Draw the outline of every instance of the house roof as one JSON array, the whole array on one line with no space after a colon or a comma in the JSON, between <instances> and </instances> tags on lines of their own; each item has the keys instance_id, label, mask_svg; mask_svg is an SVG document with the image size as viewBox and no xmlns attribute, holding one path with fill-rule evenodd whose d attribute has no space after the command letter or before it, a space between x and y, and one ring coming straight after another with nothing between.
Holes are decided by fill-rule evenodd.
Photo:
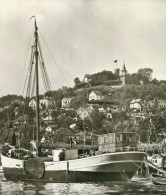
<instances>
[{"instance_id":1,"label":"house roof","mask_svg":"<svg viewBox=\"0 0 166 195\"><path fill-rule=\"evenodd\" d=\"M99 136L97 134L87 131L85 133L86 137L88 135L89 136L93 136L91 135L95 136ZM81 131L73 135L78 136L83 136L85 134L83 133L85 132Z\"/></svg>"},{"instance_id":2,"label":"house roof","mask_svg":"<svg viewBox=\"0 0 166 195\"><path fill-rule=\"evenodd\" d=\"M70 100L75 97L63 97L62 101L63 100Z\"/></svg>"},{"instance_id":3,"label":"house roof","mask_svg":"<svg viewBox=\"0 0 166 195\"><path fill-rule=\"evenodd\" d=\"M102 96L102 93L99 91L93 91L90 93L94 92L97 96L98 95Z\"/></svg>"},{"instance_id":4,"label":"house roof","mask_svg":"<svg viewBox=\"0 0 166 195\"><path fill-rule=\"evenodd\" d=\"M63 128L58 128L60 129L56 130L56 132L66 136L72 136L73 134L69 129L65 128L61 127Z\"/></svg>"},{"instance_id":5,"label":"house roof","mask_svg":"<svg viewBox=\"0 0 166 195\"><path fill-rule=\"evenodd\" d=\"M138 103L142 100L140 99L133 99L130 103L130 104L137 103Z\"/></svg>"}]
</instances>

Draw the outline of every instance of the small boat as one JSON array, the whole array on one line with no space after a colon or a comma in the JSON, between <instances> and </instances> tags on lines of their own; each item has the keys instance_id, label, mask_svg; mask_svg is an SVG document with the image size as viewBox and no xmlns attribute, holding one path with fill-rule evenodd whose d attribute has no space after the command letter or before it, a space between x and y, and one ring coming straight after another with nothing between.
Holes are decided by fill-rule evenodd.
<instances>
[{"instance_id":1,"label":"small boat","mask_svg":"<svg viewBox=\"0 0 166 195\"><path fill-rule=\"evenodd\" d=\"M159 154L154 154L151 156L147 156L146 162L145 162L148 168L148 172L151 174L160 174L164 175L162 174L166 175L165 165L165 161L166 157Z\"/></svg>"},{"instance_id":2,"label":"small boat","mask_svg":"<svg viewBox=\"0 0 166 195\"><path fill-rule=\"evenodd\" d=\"M53 145L52 150L52 156L42 157L39 155L34 156L30 156L28 151L22 148L17 149L13 149L13 151L16 155L6 153L1 153L1 160L5 178L8 180L31 181L56 182L76 182L121 181L127 181L131 179L137 171L141 165L146 155L145 152L127 148L119 147L118 144L124 141L130 145L134 140L134 134L125 134L121 133L123 134L105 135L99 141L104 143L100 146L100 150L95 152L95 154L87 155L83 154L79 155L79 150L85 150L87 146L79 146L71 148L70 146L62 144L58 146ZM40 50L39 45L39 40L37 23L35 17L35 25L34 38L33 53L32 57L35 57L31 61L32 65L35 64L36 94L36 129L37 133L36 138L36 142L39 143L39 136L40 132L39 125L40 124L39 117L39 91L38 68L38 63L42 59L38 59ZM117 143L118 148L111 150L110 149L113 144L113 146ZM63 159L58 158L60 154L63 154ZM93 149L90 147L89 151ZM21 153L24 154L22 157Z\"/></svg>"},{"instance_id":3,"label":"small boat","mask_svg":"<svg viewBox=\"0 0 166 195\"><path fill-rule=\"evenodd\" d=\"M156 185L166 185L166 174L165 176L161 174L152 174L151 177L152 182Z\"/></svg>"}]
</instances>

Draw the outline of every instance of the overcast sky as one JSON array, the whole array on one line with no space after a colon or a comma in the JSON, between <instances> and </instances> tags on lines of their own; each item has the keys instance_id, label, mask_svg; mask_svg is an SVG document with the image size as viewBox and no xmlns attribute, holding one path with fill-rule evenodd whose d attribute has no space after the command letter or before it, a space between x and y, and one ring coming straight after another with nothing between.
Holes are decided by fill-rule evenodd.
<instances>
[{"instance_id":1,"label":"overcast sky","mask_svg":"<svg viewBox=\"0 0 166 195\"><path fill-rule=\"evenodd\" d=\"M153 69L153 78L162 79L166 80L166 0L42 0L38 1L32 0L0 0L0 96L10 94L17 94L25 62L30 63L26 59L30 38L34 27L33 20L29 21L30 17L36 15L39 30L63 74L61 74L49 53L45 44L41 41L43 48L43 53L48 72L51 82L53 91L63 86L68 86L72 87L74 84L74 78L79 77L81 81L85 74L90 74L105 70L109 70L114 71L115 67L114 60L118 60L118 67L121 69L125 60L126 67L129 73L137 72L141 68L149 68Z\"/></svg>"}]
</instances>

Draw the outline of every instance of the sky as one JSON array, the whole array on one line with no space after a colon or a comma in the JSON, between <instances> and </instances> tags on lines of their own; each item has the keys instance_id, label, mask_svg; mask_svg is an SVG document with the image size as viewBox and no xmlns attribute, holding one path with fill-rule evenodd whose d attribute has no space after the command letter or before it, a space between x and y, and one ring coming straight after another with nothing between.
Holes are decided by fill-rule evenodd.
<instances>
[{"instance_id":1,"label":"sky","mask_svg":"<svg viewBox=\"0 0 166 195\"><path fill-rule=\"evenodd\" d=\"M114 71L116 65L113 61L117 59L117 67L122 69L124 62L128 73L135 73L141 68L149 68L153 69L153 78L166 80L166 0L39 0L0 0L0 96L11 94L21 95L20 86L23 86L25 75L24 71L30 62L27 54L34 26L34 19L30 20L31 16L36 16L37 23L39 30L39 36L42 35L40 39L42 47L44 59L53 90L57 90L63 86L74 87L74 80L77 76L81 81L85 74L91 74L103 71L103 70ZM43 89L41 85L41 93Z\"/></svg>"}]
</instances>

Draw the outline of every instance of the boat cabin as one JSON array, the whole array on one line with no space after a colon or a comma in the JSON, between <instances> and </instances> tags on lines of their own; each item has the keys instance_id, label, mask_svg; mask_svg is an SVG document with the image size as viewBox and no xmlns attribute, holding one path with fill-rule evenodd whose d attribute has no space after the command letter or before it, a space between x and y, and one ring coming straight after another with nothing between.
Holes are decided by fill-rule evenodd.
<instances>
[{"instance_id":1,"label":"boat cabin","mask_svg":"<svg viewBox=\"0 0 166 195\"><path fill-rule=\"evenodd\" d=\"M52 153L53 161L57 161L70 160L75 159L88 157L93 155L93 150L91 149L79 149L71 148L73 149L68 149L64 148L66 149L59 148L58 150L58 148L53 150L52 149ZM61 155L63 156L61 159Z\"/></svg>"},{"instance_id":2,"label":"boat cabin","mask_svg":"<svg viewBox=\"0 0 166 195\"><path fill-rule=\"evenodd\" d=\"M129 150L135 150L136 145L136 141L135 134L134 132L121 132L117 133L111 133L99 135L98 140L99 147L99 151L104 152L115 152Z\"/></svg>"}]
</instances>

